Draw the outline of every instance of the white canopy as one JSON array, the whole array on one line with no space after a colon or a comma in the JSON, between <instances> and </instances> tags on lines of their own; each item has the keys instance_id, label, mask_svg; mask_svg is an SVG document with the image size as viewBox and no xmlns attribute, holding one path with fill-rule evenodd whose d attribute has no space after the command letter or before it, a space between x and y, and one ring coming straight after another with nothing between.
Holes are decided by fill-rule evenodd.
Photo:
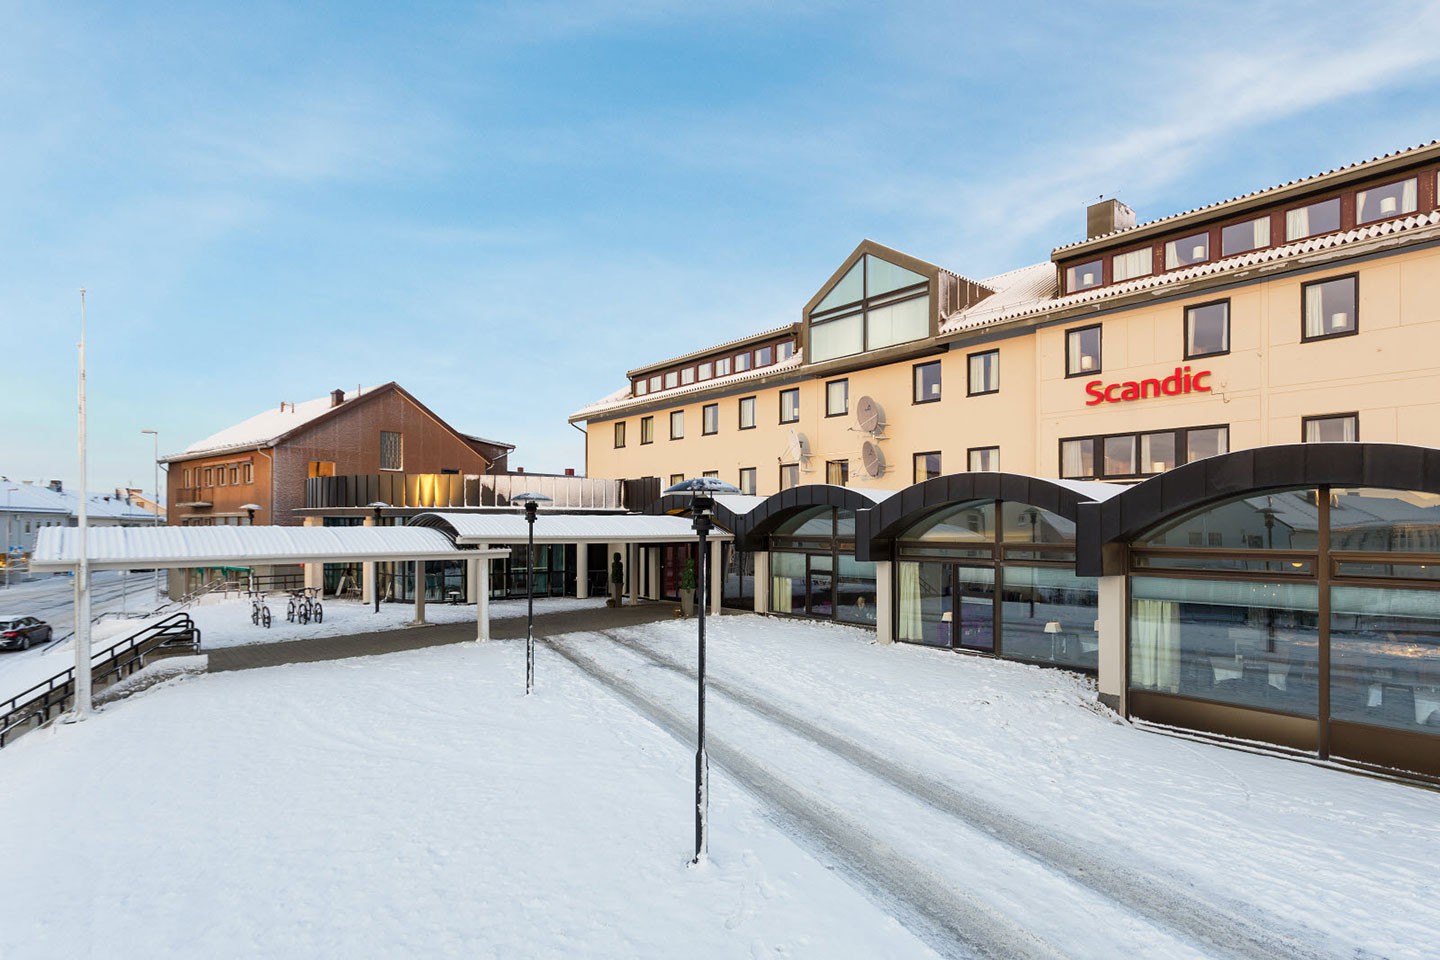
<instances>
[{"instance_id":1,"label":"white canopy","mask_svg":"<svg viewBox=\"0 0 1440 960\"><path fill-rule=\"evenodd\" d=\"M693 541L696 535L689 518L667 515L594 515L548 514L542 509L534 525L535 543L648 543ZM521 514L426 513L412 517L410 524L452 530L457 544L526 544L529 532L527 518ZM732 540L734 535L719 528L712 528L710 538L720 540Z\"/></svg>"}]
</instances>

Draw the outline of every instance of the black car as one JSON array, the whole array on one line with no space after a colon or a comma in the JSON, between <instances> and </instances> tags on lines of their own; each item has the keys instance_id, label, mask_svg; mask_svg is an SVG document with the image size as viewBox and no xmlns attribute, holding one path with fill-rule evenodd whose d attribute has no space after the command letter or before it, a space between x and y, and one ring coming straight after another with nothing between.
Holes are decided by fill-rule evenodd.
<instances>
[{"instance_id":1,"label":"black car","mask_svg":"<svg viewBox=\"0 0 1440 960\"><path fill-rule=\"evenodd\" d=\"M52 636L52 629L50 625L34 617L26 616L0 616L0 649L27 649L33 644L48 642Z\"/></svg>"}]
</instances>

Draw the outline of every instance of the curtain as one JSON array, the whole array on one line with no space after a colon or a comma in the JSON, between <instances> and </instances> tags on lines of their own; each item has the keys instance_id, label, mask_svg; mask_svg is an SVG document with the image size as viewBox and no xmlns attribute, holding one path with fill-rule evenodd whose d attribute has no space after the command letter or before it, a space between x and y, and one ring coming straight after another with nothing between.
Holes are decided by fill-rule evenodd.
<instances>
[{"instance_id":1,"label":"curtain","mask_svg":"<svg viewBox=\"0 0 1440 960\"><path fill-rule=\"evenodd\" d=\"M1309 207L1304 207L1286 212L1286 240L1291 241L1310 236L1309 219Z\"/></svg>"},{"instance_id":2,"label":"curtain","mask_svg":"<svg viewBox=\"0 0 1440 960\"><path fill-rule=\"evenodd\" d=\"M1090 476L1093 470L1093 453L1091 445L1093 441L1068 441L1063 444L1062 451L1063 457L1062 476L1068 478Z\"/></svg>"},{"instance_id":3,"label":"curtain","mask_svg":"<svg viewBox=\"0 0 1440 960\"><path fill-rule=\"evenodd\" d=\"M1304 309L1305 337L1321 337L1325 332L1324 326L1322 286L1316 285L1307 288Z\"/></svg>"},{"instance_id":4,"label":"curtain","mask_svg":"<svg viewBox=\"0 0 1440 960\"><path fill-rule=\"evenodd\" d=\"M899 639L903 641L922 642L924 638L921 599L920 564L913 562L900 562L899 570Z\"/></svg>"},{"instance_id":5,"label":"curtain","mask_svg":"<svg viewBox=\"0 0 1440 960\"><path fill-rule=\"evenodd\" d=\"M1134 685L1147 689L1178 693L1180 670L1180 628L1177 603L1160 600L1132 599L1131 650L1131 680Z\"/></svg>"},{"instance_id":6,"label":"curtain","mask_svg":"<svg viewBox=\"0 0 1440 960\"><path fill-rule=\"evenodd\" d=\"M781 576L772 576L770 606L772 612L785 613L792 613L792 578Z\"/></svg>"}]
</instances>

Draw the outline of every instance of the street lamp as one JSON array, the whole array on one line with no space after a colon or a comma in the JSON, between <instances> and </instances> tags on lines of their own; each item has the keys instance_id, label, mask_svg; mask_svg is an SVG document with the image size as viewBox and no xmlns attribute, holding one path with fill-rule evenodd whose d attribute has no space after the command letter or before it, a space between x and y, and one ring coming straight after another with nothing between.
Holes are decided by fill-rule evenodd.
<instances>
[{"instance_id":1,"label":"street lamp","mask_svg":"<svg viewBox=\"0 0 1440 960\"><path fill-rule=\"evenodd\" d=\"M533 688L534 662L533 611L534 526L540 502L551 502L552 498L545 495L531 492L525 492L510 498L512 503L523 503L528 527L527 578L527 626L526 649L526 695L530 694Z\"/></svg>"},{"instance_id":2,"label":"street lamp","mask_svg":"<svg viewBox=\"0 0 1440 960\"><path fill-rule=\"evenodd\" d=\"M8 590L10 586L10 571L13 560L12 542L13 534L12 530L13 518L11 494L18 491L18 487L11 486L6 489L7 510L6 515L6 540L5 544L6 576L5 585Z\"/></svg>"},{"instance_id":3,"label":"street lamp","mask_svg":"<svg viewBox=\"0 0 1440 960\"><path fill-rule=\"evenodd\" d=\"M666 489L664 495L690 496L693 528L698 533L699 553L697 565L698 613L698 650L697 667L698 707L696 769L695 786L696 790L695 855L690 863L697 864L706 859L708 848L708 763L705 734L705 617L707 604L706 539L713 524L714 496L718 494L735 494L741 492L733 485L714 477L703 477L683 481Z\"/></svg>"},{"instance_id":4,"label":"street lamp","mask_svg":"<svg viewBox=\"0 0 1440 960\"><path fill-rule=\"evenodd\" d=\"M373 590L374 594L374 613L378 614L380 605L380 591L378 562L374 562ZM380 501L375 501L366 505L374 511L374 523L376 527L380 526L382 517L382 510L390 508L390 504Z\"/></svg>"},{"instance_id":5,"label":"street lamp","mask_svg":"<svg viewBox=\"0 0 1440 960\"><path fill-rule=\"evenodd\" d=\"M255 503L249 503L241 505L240 509L246 510L248 515L248 525L254 526L255 511L263 509L263 505Z\"/></svg>"},{"instance_id":6,"label":"street lamp","mask_svg":"<svg viewBox=\"0 0 1440 960\"><path fill-rule=\"evenodd\" d=\"M158 528L160 524L159 483L158 430L150 429L142 429L142 435L152 435L154 447L154 485L155 501L153 505L155 526ZM155 604L160 604L160 569L157 565L155 572Z\"/></svg>"}]
</instances>

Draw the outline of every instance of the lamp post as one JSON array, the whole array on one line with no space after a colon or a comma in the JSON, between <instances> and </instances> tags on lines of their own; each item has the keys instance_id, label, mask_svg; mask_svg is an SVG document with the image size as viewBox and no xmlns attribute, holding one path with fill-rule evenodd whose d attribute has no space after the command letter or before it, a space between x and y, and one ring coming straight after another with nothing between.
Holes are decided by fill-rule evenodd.
<instances>
[{"instance_id":1,"label":"lamp post","mask_svg":"<svg viewBox=\"0 0 1440 960\"><path fill-rule=\"evenodd\" d=\"M526 647L526 692L527 696L532 692L534 672L533 605L534 527L540 502L551 502L552 498L545 495L531 492L524 492L511 498L511 503L523 503L528 527L527 570L527 624Z\"/></svg>"},{"instance_id":2,"label":"lamp post","mask_svg":"<svg viewBox=\"0 0 1440 960\"><path fill-rule=\"evenodd\" d=\"M6 562L6 576L5 585L8 590L10 586L10 570L13 556L12 545L13 534L12 530L13 518L11 494L18 491L18 487L11 486L6 489L7 510L6 515L6 540L5 544Z\"/></svg>"},{"instance_id":3,"label":"lamp post","mask_svg":"<svg viewBox=\"0 0 1440 960\"><path fill-rule=\"evenodd\" d=\"M707 546L707 536L713 525L714 496L718 494L733 494L741 492L735 486L713 477L702 477L683 481L666 489L664 495L690 496L693 527L698 536L699 554L697 565L698 615L697 700L697 740L695 790L695 854L691 864L698 864L706 859L708 852L708 760L706 749L705 716L705 619L708 601Z\"/></svg>"},{"instance_id":4,"label":"lamp post","mask_svg":"<svg viewBox=\"0 0 1440 960\"><path fill-rule=\"evenodd\" d=\"M154 447L154 491L155 495L154 510L154 518L157 529L160 525L159 480L158 430L142 428L141 435L152 435ZM160 567L155 568L155 602L158 606L160 600Z\"/></svg>"},{"instance_id":5,"label":"lamp post","mask_svg":"<svg viewBox=\"0 0 1440 960\"><path fill-rule=\"evenodd\" d=\"M374 613L378 614L380 605L379 565L377 560L374 564L373 588L374 594ZM382 517L382 510L390 508L390 504L380 501L375 501L366 505L374 511L374 526L380 526Z\"/></svg>"}]
</instances>

